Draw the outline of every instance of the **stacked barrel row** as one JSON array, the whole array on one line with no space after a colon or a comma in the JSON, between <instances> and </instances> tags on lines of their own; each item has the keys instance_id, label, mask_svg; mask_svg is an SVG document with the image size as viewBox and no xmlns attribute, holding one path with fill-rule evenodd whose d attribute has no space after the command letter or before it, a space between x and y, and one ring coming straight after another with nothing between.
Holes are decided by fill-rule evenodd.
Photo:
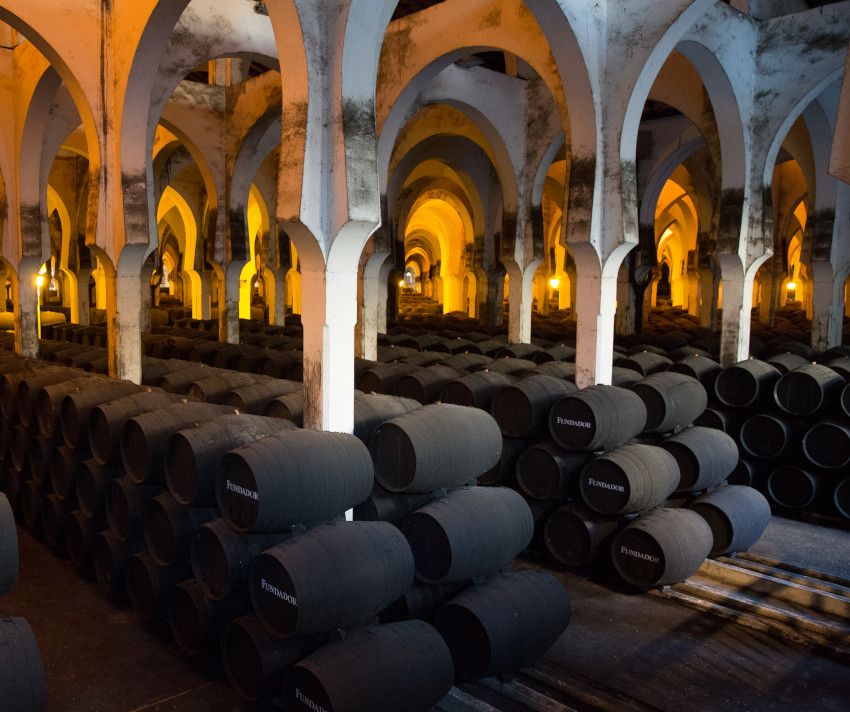
<instances>
[{"instance_id":1,"label":"stacked barrel row","mask_svg":"<svg viewBox=\"0 0 850 712\"><path fill-rule=\"evenodd\" d=\"M370 449L375 471L375 485L370 498L354 510L357 521L391 523L406 539L412 551L417 582L412 589L381 614L384 621L420 619L433 622L449 646L459 681L518 671L534 662L559 638L569 623L572 608L562 585L553 575L540 571L511 572L511 561L530 544L534 531L534 518L525 500L513 488L476 486L475 480L497 464L501 455L501 432L492 417L481 410L449 404L429 404L379 425L370 438Z\"/></svg>"},{"instance_id":2,"label":"stacked barrel row","mask_svg":"<svg viewBox=\"0 0 850 712\"><path fill-rule=\"evenodd\" d=\"M818 517L820 521L846 523L850 518L850 480L846 474L850 459L850 350L840 347L821 356L822 363L813 363L800 353L784 352L770 357L765 361L750 359L721 370L717 366L714 387L716 399L704 416L704 423L724 430L739 441L742 459L735 477L737 481L753 485L764 492L775 510L785 515Z\"/></svg>"}]
</instances>

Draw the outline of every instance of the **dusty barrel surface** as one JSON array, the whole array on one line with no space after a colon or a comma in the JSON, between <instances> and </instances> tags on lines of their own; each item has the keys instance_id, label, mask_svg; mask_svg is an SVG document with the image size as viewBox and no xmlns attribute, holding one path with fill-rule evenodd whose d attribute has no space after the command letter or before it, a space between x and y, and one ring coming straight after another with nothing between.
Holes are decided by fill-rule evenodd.
<instances>
[{"instance_id":1,"label":"dusty barrel surface","mask_svg":"<svg viewBox=\"0 0 850 712\"><path fill-rule=\"evenodd\" d=\"M766 362L755 359L749 359L738 363L724 369L717 377L715 381L715 394L720 402L727 406L735 408L744 408L749 407L770 396L775 385L781 375L778 369Z\"/></svg>"},{"instance_id":2,"label":"dusty barrel surface","mask_svg":"<svg viewBox=\"0 0 850 712\"><path fill-rule=\"evenodd\" d=\"M398 525L410 514L432 501L436 495L432 493L418 494L394 494L384 489L376 483L370 496L354 508L354 518L358 521L383 521Z\"/></svg>"},{"instance_id":3,"label":"dusty barrel surface","mask_svg":"<svg viewBox=\"0 0 850 712\"><path fill-rule=\"evenodd\" d=\"M813 465L827 469L841 469L850 464L850 427L844 423L837 421L825 421L814 424L805 434L802 441L803 454Z\"/></svg>"},{"instance_id":4,"label":"dusty barrel surface","mask_svg":"<svg viewBox=\"0 0 850 712\"><path fill-rule=\"evenodd\" d=\"M4 712L43 712L46 707L46 679L41 654L36 639L28 622L22 618L0 618L0 670L2 670L2 703Z\"/></svg>"},{"instance_id":5,"label":"dusty barrel surface","mask_svg":"<svg viewBox=\"0 0 850 712\"><path fill-rule=\"evenodd\" d=\"M160 494L162 489L154 485L140 485L135 483L127 475L113 479L110 483L107 498L107 517L110 529L120 541L125 541L131 539L141 539L144 508L148 500Z\"/></svg>"},{"instance_id":6,"label":"dusty barrel surface","mask_svg":"<svg viewBox=\"0 0 850 712\"><path fill-rule=\"evenodd\" d=\"M524 571L500 575L464 590L441 609L435 617L435 624L451 650L457 678L461 680L469 680L521 670L532 664L548 650L567 628L572 614L572 606L563 586L555 576L542 571Z\"/></svg>"},{"instance_id":7,"label":"dusty barrel surface","mask_svg":"<svg viewBox=\"0 0 850 712\"><path fill-rule=\"evenodd\" d=\"M376 394L366 394L355 390L354 399L354 435L368 446L372 435L377 428L384 423L421 407L421 403L412 399L395 396Z\"/></svg>"},{"instance_id":8,"label":"dusty barrel surface","mask_svg":"<svg viewBox=\"0 0 850 712\"><path fill-rule=\"evenodd\" d=\"M676 460L681 475L678 491L697 491L716 486L725 480L732 472L738 463L739 455L736 443L730 436L719 430L699 426L686 429L663 441L660 446L672 454Z\"/></svg>"},{"instance_id":9,"label":"dusty barrel surface","mask_svg":"<svg viewBox=\"0 0 850 712\"><path fill-rule=\"evenodd\" d=\"M645 377L655 373L664 371L673 363L672 360L663 355L657 354L650 351L643 351L634 353L627 357L621 357L614 362L617 367L630 369L637 372Z\"/></svg>"},{"instance_id":10,"label":"dusty barrel surface","mask_svg":"<svg viewBox=\"0 0 850 712\"><path fill-rule=\"evenodd\" d=\"M410 588L414 575L414 559L407 541L397 528L385 522L344 522L313 528L268 550L255 559L251 576L250 595L255 611L270 631L281 637L327 633L339 628L349 629L366 623Z\"/></svg>"},{"instance_id":11,"label":"dusty barrel surface","mask_svg":"<svg viewBox=\"0 0 850 712\"><path fill-rule=\"evenodd\" d=\"M145 539L150 553L155 562L162 567L187 561L194 535L202 525L218 517L218 512L216 508L185 507L176 502L170 493L164 493L151 499L146 503L143 514L143 526Z\"/></svg>"},{"instance_id":12,"label":"dusty barrel surface","mask_svg":"<svg viewBox=\"0 0 850 712\"><path fill-rule=\"evenodd\" d=\"M600 514L611 515L645 511L659 505L678 488L680 480L679 466L672 454L660 447L641 444L633 444L619 447L592 460L582 470L579 481L581 496L586 505Z\"/></svg>"},{"instance_id":13,"label":"dusty barrel surface","mask_svg":"<svg viewBox=\"0 0 850 712\"><path fill-rule=\"evenodd\" d=\"M413 587L400 598L381 613L380 618L380 623L390 623L405 620L417 619L430 622L438 609L468 586L470 582L457 582L445 584L424 584L420 582L416 582Z\"/></svg>"},{"instance_id":14,"label":"dusty barrel surface","mask_svg":"<svg viewBox=\"0 0 850 712\"><path fill-rule=\"evenodd\" d=\"M222 519L216 519L202 525L198 530L192 549L192 568L196 581L207 597L213 600L221 600L233 594L247 593L247 586L250 567L254 559L264 551L290 538L290 533L260 534L241 534L236 532Z\"/></svg>"},{"instance_id":15,"label":"dusty barrel surface","mask_svg":"<svg viewBox=\"0 0 850 712\"><path fill-rule=\"evenodd\" d=\"M445 403L476 408L489 411L496 393L502 388L514 382L514 378L505 374L488 371L478 371L461 377L445 385L441 395L441 401Z\"/></svg>"},{"instance_id":16,"label":"dusty barrel surface","mask_svg":"<svg viewBox=\"0 0 850 712\"><path fill-rule=\"evenodd\" d=\"M99 401L91 405L88 427L89 444L93 456L102 464L117 464L121 462L120 439L123 427L133 417L146 413L168 407L184 400L181 396L169 394L159 391L146 391L128 395L107 402ZM77 434L83 426L78 420L84 409L79 407L78 398L72 395L63 400L63 434L69 447L76 447L80 438L73 439L74 443L69 442L66 430L66 409L75 411L73 419L77 424Z\"/></svg>"},{"instance_id":17,"label":"dusty barrel surface","mask_svg":"<svg viewBox=\"0 0 850 712\"><path fill-rule=\"evenodd\" d=\"M745 551L758 541L770 522L771 512L769 503L761 493L751 487L730 485L703 495L690 505L690 508L704 518L711 528L713 539L712 554L717 555Z\"/></svg>"},{"instance_id":18,"label":"dusty barrel surface","mask_svg":"<svg viewBox=\"0 0 850 712\"><path fill-rule=\"evenodd\" d=\"M624 388L616 386L593 386L564 397L551 408L549 419L549 427L553 440L564 449L590 451L610 448L624 443L644 430L647 417L646 407L638 395Z\"/></svg>"},{"instance_id":19,"label":"dusty barrel surface","mask_svg":"<svg viewBox=\"0 0 850 712\"><path fill-rule=\"evenodd\" d=\"M430 583L464 581L492 573L506 564L530 544L534 533L534 520L528 505L519 493L507 488L483 487L468 487L457 490L429 504L407 517L401 528L410 544L416 564L416 574L420 580Z\"/></svg>"},{"instance_id":20,"label":"dusty barrel surface","mask_svg":"<svg viewBox=\"0 0 850 712\"><path fill-rule=\"evenodd\" d=\"M775 367L783 375L811 362L809 360L800 355L788 352L784 352L770 357L765 361Z\"/></svg>"},{"instance_id":21,"label":"dusty barrel surface","mask_svg":"<svg viewBox=\"0 0 850 712\"><path fill-rule=\"evenodd\" d=\"M303 430L281 432L232 451L223 458L216 482L217 501L223 516L237 532L270 532L284 530L296 524L307 525L330 519L359 504L368 497L374 480L373 465L366 446L353 435Z\"/></svg>"},{"instance_id":22,"label":"dusty barrel surface","mask_svg":"<svg viewBox=\"0 0 850 712\"><path fill-rule=\"evenodd\" d=\"M256 383L257 377L249 374L233 372L209 377L197 380L190 385L187 391L188 396L202 402L213 403L223 403L227 401L228 394L235 388L246 386Z\"/></svg>"},{"instance_id":23,"label":"dusty barrel surface","mask_svg":"<svg viewBox=\"0 0 850 712\"><path fill-rule=\"evenodd\" d=\"M689 355L673 364L669 367L668 371L687 375L700 381L706 389L713 393L714 382L721 371L721 367L717 362L710 358L699 355Z\"/></svg>"},{"instance_id":24,"label":"dusty barrel surface","mask_svg":"<svg viewBox=\"0 0 850 712\"><path fill-rule=\"evenodd\" d=\"M668 371L651 375L630 388L644 401L647 414L645 432L663 433L692 424L694 420L702 414L708 403L708 396L704 387L698 380L687 375Z\"/></svg>"},{"instance_id":25,"label":"dusty barrel surface","mask_svg":"<svg viewBox=\"0 0 850 712\"><path fill-rule=\"evenodd\" d=\"M739 439L742 450L751 456L763 458L775 458L782 454L792 446L801 432L802 424L786 416L764 413L758 413L747 419L740 428Z\"/></svg>"},{"instance_id":26,"label":"dusty barrel surface","mask_svg":"<svg viewBox=\"0 0 850 712\"><path fill-rule=\"evenodd\" d=\"M527 437L545 427L548 414L552 406L563 397L578 390L574 384L564 380L544 375L539 374L526 377L501 389L492 400L491 413L498 424L503 434L510 437Z\"/></svg>"},{"instance_id":27,"label":"dusty barrel surface","mask_svg":"<svg viewBox=\"0 0 850 712\"><path fill-rule=\"evenodd\" d=\"M49 456L47 469L54 492L62 499L67 499L74 494L79 475L84 464L80 454L64 445L58 446L52 443L52 451Z\"/></svg>"},{"instance_id":28,"label":"dusty barrel surface","mask_svg":"<svg viewBox=\"0 0 850 712\"><path fill-rule=\"evenodd\" d=\"M357 379L357 389L365 393L387 394L392 392L398 382L405 376L418 370L418 366L398 362L389 364L378 363L362 372Z\"/></svg>"},{"instance_id":29,"label":"dusty barrel surface","mask_svg":"<svg viewBox=\"0 0 850 712\"><path fill-rule=\"evenodd\" d=\"M227 406L203 403L186 402L177 403L161 409L137 415L126 422L121 433L121 456L124 469L133 480L138 483L149 482L164 483L165 456L168 443L175 432L226 414L234 414L234 410Z\"/></svg>"},{"instance_id":30,"label":"dusty barrel surface","mask_svg":"<svg viewBox=\"0 0 850 712\"><path fill-rule=\"evenodd\" d=\"M18 577L19 561L19 551L17 531L13 512L10 504L5 494L0 493L0 595L7 594L13 589Z\"/></svg>"},{"instance_id":31,"label":"dusty barrel surface","mask_svg":"<svg viewBox=\"0 0 850 712\"><path fill-rule=\"evenodd\" d=\"M145 622L159 622L166 612L168 598L177 584L191 576L191 569L186 565L159 566L148 551L143 551L130 558L127 567L127 590L130 602L140 619Z\"/></svg>"},{"instance_id":32,"label":"dusty barrel surface","mask_svg":"<svg viewBox=\"0 0 850 712\"><path fill-rule=\"evenodd\" d=\"M563 498L570 494L578 494L578 475L590 458L589 454L572 452L564 450L554 443L543 442L526 449L518 458L516 464L517 481L523 491L532 498L542 500Z\"/></svg>"},{"instance_id":33,"label":"dusty barrel surface","mask_svg":"<svg viewBox=\"0 0 850 712\"><path fill-rule=\"evenodd\" d=\"M498 461L501 453L502 437L497 424L489 414L476 409L446 404L434 404L410 412L383 424L376 429L371 439L369 447L374 465L375 478L385 489L395 492L423 493L444 487L449 488L466 484L492 468ZM469 433L475 433L475 437L469 437Z\"/></svg>"},{"instance_id":34,"label":"dusty barrel surface","mask_svg":"<svg viewBox=\"0 0 850 712\"><path fill-rule=\"evenodd\" d=\"M39 392L46 386L69 381L84 375L82 371L75 369L61 369L50 367L37 369L33 374L24 376L19 382L15 398L15 403L20 422L25 425L36 425L36 409Z\"/></svg>"},{"instance_id":35,"label":"dusty barrel surface","mask_svg":"<svg viewBox=\"0 0 850 712\"><path fill-rule=\"evenodd\" d=\"M194 580L190 579L177 584L168 600L168 623L175 641L180 649L189 657L201 656L205 651L216 650L223 630L228 623L248 612L249 606L243 599L235 598L219 601L213 601L207 598Z\"/></svg>"},{"instance_id":36,"label":"dusty barrel surface","mask_svg":"<svg viewBox=\"0 0 850 712\"><path fill-rule=\"evenodd\" d=\"M451 654L442 638L433 627L423 621L409 621L368 628L354 633L343 640L327 644L289 670L285 677L285 698L293 711L302 712L332 711L371 712L420 712L434 707L451 689L453 682L453 668Z\"/></svg>"},{"instance_id":37,"label":"dusty barrel surface","mask_svg":"<svg viewBox=\"0 0 850 712\"><path fill-rule=\"evenodd\" d=\"M283 420L287 420L299 427L303 427L304 407L304 396L302 390L277 397L268 402L265 411L266 416Z\"/></svg>"},{"instance_id":38,"label":"dusty barrel surface","mask_svg":"<svg viewBox=\"0 0 850 712\"><path fill-rule=\"evenodd\" d=\"M76 482L76 494L80 509L87 517L93 517L99 512L104 511L111 481L123 475L122 471L118 468L100 465L95 459L91 458L82 463Z\"/></svg>"},{"instance_id":39,"label":"dusty barrel surface","mask_svg":"<svg viewBox=\"0 0 850 712\"><path fill-rule=\"evenodd\" d=\"M58 432L62 403L65 397L70 394L90 389L96 389L111 383L110 379L87 375L62 382L44 386L39 391L36 399L35 412L39 431L42 436L51 437Z\"/></svg>"},{"instance_id":40,"label":"dusty barrel surface","mask_svg":"<svg viewBox=\"0 0 850 712\"><path fill-rule=\"evenodd\" d=\"M770 497L776 504L791 510L801 510L805 509L813 504L820 489L820 482L815 473L803 468L792 465L781 465L772 471L767 480L767 490Z\"/></svg>"},{"instance_id":41,"label":"dusty barrel surface","mask_svg":"<svg viewBox=\"0 0 850 712\"><path fill-rule=\"evenodd\" d=\"M819 412L832 405L840 396L846 382L838 373L823 365L807 363L787 373L778 380L774 388L774 397L777 404L782 410L792 415L809 416Z\"/></svg>"},{"instance_id":42,"label":"dusty barrel surface","mask_svg":"<svg viewBox=\"0 0 850 712\"><path fill-rule=\"evenodd\" d=\"M691 510L661 508L634 520L615 537L612 544L612 558L616 570L625 581L640 588L648 588L675 583L685 579L696 571L711 551L713 544L712 530L703 517Z\"/></svg>"},{"instance_id":43,"label":"dusty barrel surface","mask_svg":"<svg viewBox=\"0 0 850 712\"><path fill-rule=\"evenodd\" d=\"M195 427L181 430L170 436L166 449L165 460L165 477L167 486L177 502L184 505L210 505L215 503L215 476L220 462L228 452L278 432L295 428L291 422L266 417L231 413L200 423Z\"/></svg>"},{"instance_id":44,"label":"dusty barrel surface","mask_svg":"<svg viewBox=\"0 0 850 712\"><path fill-rule=\"evenodd\" d=\"M462 376L462 371L443 365L434 365L406 375L399 379L393 390L396 396L414 400L424 405L432 403L438 399L443 388L446 384Z\"/></svg>"},{"instance_id":45,"label":"dusty barrel surface","mask_svg":"<svg viewBox=\"0 0 850 712\"><path fill-rule=\"evenodd\" d=\"M283 675L285 671L321 646L324 641L323 637L279 639L272 636L258 618L248 614L234 620L223 631L221 644L223 665L229 682L245 698L252 701L278 694L282 691Z\"/></svg>"},{"instance_id":46,"label":"dusty barrel surface","mask_svg":"<svg viewBox=\"0 0 850 712\"><path fill-rule=\"evenodd\" d=\"M303 388L303 384L279 379L256 383L231 390L228 394L226 400L227 404L238 409L243 413L259 415L264 413L270 401L278 397L300 392Z\"/></svg>"},{"instance_id":47,"label":"dusty barrel surface","mask_svg":"<svg viewBox=\"0 0 850 712\"><path fill-rule=\"evenodd\" d=\"M99 405L130 395L145 392L141 387L126 381L111 381L95 389L83 389L66 395L61 402L59 422L63 440L68 447L74 449L87 443L89 430L89 423L92 410Z\"/></svg>"},{"instance_id":48,"label":"dusty barrel surface","mask_svg":"<svg viewBox=\"0 0 850 712\"><path fill-rule=\"evenodd\" d=\"M92 547L92 556L97 583L104 593L114 598L121 598L126 592L126 572L131 557L142 550L143 545L140 539L129 541L121 541L109 530L105 530L95 537Z\"/></svg>"},{"instance_id":49,"label":"dusty barrel surface","mask_svg":"<svg viewBox=\"0 0 850 712\"><path fill-rule=\"evenodd\" d=\"M546 521L544 532L544 541L548 550L557 561L568 566L580 566L590 563L608 540L622 527L620 519L602 516L578 505L567 505L552 513Z\"/></svg>"}]
</instances>

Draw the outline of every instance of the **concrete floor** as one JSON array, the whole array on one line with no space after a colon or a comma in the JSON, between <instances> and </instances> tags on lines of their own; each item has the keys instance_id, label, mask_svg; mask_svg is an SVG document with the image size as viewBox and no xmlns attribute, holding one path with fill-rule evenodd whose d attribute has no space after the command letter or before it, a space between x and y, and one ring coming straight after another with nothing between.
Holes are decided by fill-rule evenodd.
<instances>
[{"instance_id":1,"label":"concrete floor","mask_svg":"<svg viewBox=\"0 0 850 712\"><path fill-rule=\"evenodd\" d=\"M814 569L850 581L850 530L818 526L803 522L774 516L762 537L750 551L754 554L803 568Z\"/></svg>"},{"instance_id":2,"label":"concrete floor","mask_svg":"<svg viewBox=\"0 0 850 712\"><path fill-rule=\"evenodd\" d=\"M653 708L673 712L846 712L850 707L850 664L657 598L615 592L573 573L558 572L573 600L575 610L572 625L547 655L547 662L567 670L571 676L583 678L636 699ZM22 572L16 591L0 600L0 616L19 615L29 619L39 640L48 675L49 712L250 712L224 681L193 668L171 643L142 629L129 609L117 608L98 594L95 584L80 579L69 563L58 561L45 546L21 532ZM764 546L781 546L783 539L781 522Z\"/></svg>"}]
</instances>

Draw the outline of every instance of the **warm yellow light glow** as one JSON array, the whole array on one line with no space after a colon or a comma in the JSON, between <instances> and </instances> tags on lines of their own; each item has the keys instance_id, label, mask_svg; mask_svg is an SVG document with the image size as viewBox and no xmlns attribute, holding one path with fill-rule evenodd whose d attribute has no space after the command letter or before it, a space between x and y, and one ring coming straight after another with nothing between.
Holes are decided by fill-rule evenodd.
<instances>
[{"instance_id":1,"label":"warm yellow light glow","mask_svg":"<svg viewBox=\"0 0 850 712\"><path fill-rule=\"evenodd\" d=\"M788 282L786 288L789 291L795 291L797 286L795 282Z\"/></svg>"},{"instance_id":2,"label":"warm yellow light glow","mask_svg":"<svg viewBox=\"0 0 850 712\"><path fill-rule=\"evenodd\" d=\"M549 284L552 289L558 289L560 285L560 279L557 277L553 277L549 280Z\"/></svg>"},{"instance_id":3,"label":"warm yellow light glow","mask_svg":"<svg viewBox=\"0 0 850 712\"><path fill-rule=\"evenodd\" d=\"M404 288L405 284L405 282L403 279L399 281L398 285L400 288Z\"/></svg>"},{"instance_id":4,"label":"warm yellow light glow","mask_svg":"<svg viewBox=\"0 0 850 712\"><path fill-rule=\"evenodd\" d=\"M44 285L45 279L43 275L39 274L36 279L36 285L39 289Z\"/></svg>"}]
</instances>

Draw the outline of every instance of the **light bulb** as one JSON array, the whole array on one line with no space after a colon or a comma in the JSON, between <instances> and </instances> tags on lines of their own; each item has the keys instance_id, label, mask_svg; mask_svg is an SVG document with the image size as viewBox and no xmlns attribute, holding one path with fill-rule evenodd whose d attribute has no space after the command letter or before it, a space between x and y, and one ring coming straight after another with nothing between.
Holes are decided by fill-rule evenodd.
<instances>
[{"instance_id":1,"label":"light bulb","mask_svg":"<svg viewBox=\"0 0 850 712\"><path fill-rule=\"evenodd\" d=\"M549 284L552 289L558 289L560 285L560 279L557 277L553 277L549 280Z\"/></svg>"},{"instance_id":2,"label":"light bulb","mask_svg":"<svg viewBox=\"0 0 850 712\"><path fill-rule=\"evenodd\" d=\"M36 287L40 289L44 284L44 276L40 274L36 277Z\"/></svg>"},{"instance_id":3,"label":"light bulb","mask_svg":"<svg viewBox=\"0 0 850 712\"><path fill-rule=\"evenodd\" d=\"M788 282L785 288L789 291L795 291L797 286L795 282Z\"/></svg>"}]
</instances>

